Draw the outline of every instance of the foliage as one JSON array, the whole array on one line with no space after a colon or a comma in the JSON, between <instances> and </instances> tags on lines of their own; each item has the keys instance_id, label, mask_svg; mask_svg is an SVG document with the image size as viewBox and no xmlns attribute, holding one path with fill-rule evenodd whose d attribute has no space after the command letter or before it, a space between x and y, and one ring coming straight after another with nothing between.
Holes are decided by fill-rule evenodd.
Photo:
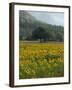
<instances>
[{"instance_id":1,"label":"foliage","mask_svg":"<svg viewBox=\"0 0 72 90\"><path fill-rule=\"evenodd\" d=\"M47 34L46 30L41 27L39 27L33 31L32 34L32 39L36 40L39 39L40 39L41 42L42 38L45 42L47 38Z\"/></svg>"}]
</instances>

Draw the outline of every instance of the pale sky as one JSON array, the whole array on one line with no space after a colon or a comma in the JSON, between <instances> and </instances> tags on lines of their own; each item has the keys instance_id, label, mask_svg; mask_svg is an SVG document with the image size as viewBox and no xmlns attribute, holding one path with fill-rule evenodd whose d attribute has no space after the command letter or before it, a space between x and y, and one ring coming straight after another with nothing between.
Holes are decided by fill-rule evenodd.
<instances>
[{"instance_id":1,"label":"pale sky","mask_svg":"<svg viewBox=\"0 0 72 90\"><path fill-rule=\"evenodd\" d=\"M36 18L36 19L49 24L56 25L64 26L64 13L62 12L58 13L60 12L56 13L58 12L47 12L41 11L43 12L38 11L40 12L36 11L37 12L33 11L29 11L30 14Z\"/></svg>"}]
</instances>

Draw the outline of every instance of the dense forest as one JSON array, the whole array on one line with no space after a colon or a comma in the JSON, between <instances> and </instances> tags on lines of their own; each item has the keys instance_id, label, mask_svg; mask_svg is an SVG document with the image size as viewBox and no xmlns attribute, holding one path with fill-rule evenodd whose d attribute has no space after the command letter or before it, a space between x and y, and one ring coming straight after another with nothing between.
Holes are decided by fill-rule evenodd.
<instances>
[{"instance_id":1,"label":"dense forest","mask_svg":"<svg viewBox=\"0 0 72 90\"><path fill-rule=\"evenodd\" d=\"M42 22L38 20L33 16L26 11L19 11L19 31L20 35L19 33L19 39L22 40L26 40L31 41L29 40L33 41L37 40L36 41L38 40L43 41L54 41L63 42L64 40L64 27L62 26L53 25Z\"/></svg>"}]
</instances>

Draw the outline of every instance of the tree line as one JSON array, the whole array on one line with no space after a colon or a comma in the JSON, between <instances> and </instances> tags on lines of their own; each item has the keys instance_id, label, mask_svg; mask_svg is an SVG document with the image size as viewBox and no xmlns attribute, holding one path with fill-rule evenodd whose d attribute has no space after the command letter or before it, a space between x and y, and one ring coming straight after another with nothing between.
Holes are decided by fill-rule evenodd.
<instances>
[{"instance_id":1,"label":"tree line","mask_svg":"<svg viewBox=\"0 0 72 90\"><path fill-rule=\"evenodd\" d=\"M37 27L39 28L36 28L33 30L31 35L27 36L25 40L29 40L27 41L33 40L31 41L35 40L33 41L37 40L35 41L39 40L41 42L51 41L62 42L64 41L64 37L63 33L62 33L59 31L55 32L54 30L46 30L46 29L42 27ZM23 40L22 36L20 36L20 39Z\"/></svg>"}]
</instances>

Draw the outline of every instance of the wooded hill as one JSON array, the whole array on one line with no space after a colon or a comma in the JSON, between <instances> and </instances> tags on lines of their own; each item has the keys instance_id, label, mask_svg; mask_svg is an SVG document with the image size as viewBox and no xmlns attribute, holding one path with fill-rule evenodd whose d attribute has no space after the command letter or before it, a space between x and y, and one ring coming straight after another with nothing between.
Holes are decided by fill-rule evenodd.
<instances>
[{"instance_id":1,"label":"wooded hill","mask_svg":"<svg viewBox=\"0 0 72 90\"><path fill-rule=\"evenodd\" d=\"M40 40L38 39L42 40L41 39L45 41L58 41L63 42L64 40L64 27L62 26L53 25L42 22L38 20L33 16L27 12L25 11L19 11L19 36L20 40L29 40L27 41L32 40L30 41L35 40Z\"/></svg>"}]
</instances>

